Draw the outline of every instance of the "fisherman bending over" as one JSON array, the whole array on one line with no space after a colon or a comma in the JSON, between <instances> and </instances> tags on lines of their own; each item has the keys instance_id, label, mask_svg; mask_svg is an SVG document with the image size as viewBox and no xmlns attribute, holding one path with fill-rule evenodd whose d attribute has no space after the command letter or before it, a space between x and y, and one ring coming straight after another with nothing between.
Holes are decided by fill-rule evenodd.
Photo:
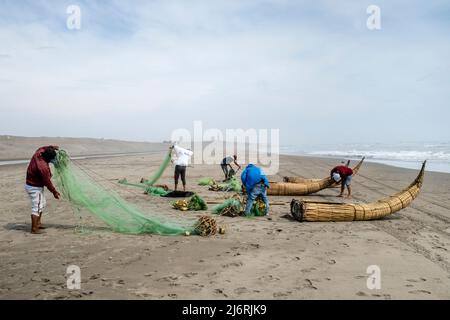
<instances>
[{"instance_id":1,"label":"fisherman bending over","mask_svg":"<svg viewBox=\"0 0 450 320\"><path fill-rule=\"evenodd\" d=\"M351 182L353 173L352 169L346 166L342 165L340 165L332 169L330 174L332 179L337 182L341 181L341 191L338 197L343 197L343 194L346 186L348 190L348 196L346 197L350 198L351 196Z\"/></svg>"},{"instance_id":2,"label":"fisherman bending over","mask_svg":"<svg viewBox=\"0 0 450 320\"><path fill-rule=\"evenodd\" d=\"M251 214L251 210L254 202L259 195L265 203L265 214L267 217L269 210L269 202L267 196L267 188L269 188L269 184L267 179L262 170L258 167L250 163L244 170L241 175L242 183L246 190L247 194L247 201L245 211L245 215L248 216Z\"/></svg>"},{"instance_id":3,"label":"fisherman bending over","mask_svg":"<svg viewBox=\"0 0 450 320\"><path fill-rule=\"evenodd\" d=\"M237 162L237 155L232 155L234 156L229 156L224 158L221 163L221 167L225 176L225 181L231 178L234 174L236 172L241 169L241 167ZM239 168L235 171L234 170L231 164L233 163Z\"/></svg>"}]
</instances>

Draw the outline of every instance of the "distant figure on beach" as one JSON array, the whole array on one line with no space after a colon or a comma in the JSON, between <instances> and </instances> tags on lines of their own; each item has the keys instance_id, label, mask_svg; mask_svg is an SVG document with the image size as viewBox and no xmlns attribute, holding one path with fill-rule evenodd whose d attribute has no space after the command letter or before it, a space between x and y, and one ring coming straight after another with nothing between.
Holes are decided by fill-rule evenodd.
<instances>
[{"instance_id":1,"label":"distant figure on beach","mask_svg":"<svg viewBox=\"0 0 450 320\"><path fill-rule=\"evenodd\" d=\"M267 188L269 188L269 183L261 168L258 167L250 163L244 170L241 175L242 184L245 188L247 195L247 201L245 211L245 215L248 216L251 214L251 210L254 202L259 195L265 203L265 215L269 215L269 202L267 196Z\"/></svg>"},{"instance_id":2,"label":"distant figure on beach","mask_svg":"<svg viewBox=\"0 0 450 320\"><path fill-rule=\"evenodd\" d=\"M190 150L185 149L180 147L176 145L172 145L170 148L175 151L175 152L177 159L174 161L175 165L174 179L175 185L175 189L173 190L177 191L179 178L181 177L184 193L186 190L186 168L188 167L190 158L193 154L194 153Z\"/></svg>"},{"instance_id":3,"label":"distant figure on beach","mask_svg":"<svg viewBox=\"0 0 450 320\"><path fill-rule=\"evenodd\" d=\"M233 156L224 157L221 163L221 167L223 172L225 176L225 181L231 178L235 173L236 172L241 169L241 167L237 162L237 155L233 155ZM234 163L237 167L238 168L235 172L231 164Z\"/></svg>"},{"instance_id":4,"label":"distant figure on beach","mask_svg":"<svg viewBox=\"0 0 450 320\"><path fill-rule=\"evenodd\" d=\"M341 191L338 197L343 197L344 192L346 186L348 190L348 196L346 197L350 198L352 189L351 188L351 183L353 172L353 170L347 166L343 165L339 165L332 169L330 174L332 179L337 182L341 181Z\"/></svg>"},{"instance_id":5,"label":"distant figure on beach","mask_svg":"<svg viewBox=\"0 0 450 320\"><path fill-rule=\"evenodd\" d=\"M53 185L51 179L52 175L50 170L49 163L54 161L56 157L56 151L60 148L57 146L46 146L40 148L36 151L31 159L27 169L25 189L31 200L31 233L36 234L42 233L40 229L45 229L41 223L42 212L46 204L46 200L44 194L44 187L46 187L53 195L56 199L60 199L60 194Z\"/></svg>"}]
</instances>

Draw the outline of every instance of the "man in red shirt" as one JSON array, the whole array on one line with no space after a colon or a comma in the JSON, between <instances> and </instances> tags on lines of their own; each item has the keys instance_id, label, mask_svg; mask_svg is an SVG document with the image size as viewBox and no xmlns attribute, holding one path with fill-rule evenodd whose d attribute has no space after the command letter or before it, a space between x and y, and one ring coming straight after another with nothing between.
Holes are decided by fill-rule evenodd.
<instances>
[{"instance_id":1,"label":"man in red shirt","mask_svg":"<svg viewBox=\"0 0 450 320\"><path fill-rule=\"evenodd\" d=\"M27 169L25 189L30 198L32 207L31 219L32 223L31 229L31 233L36 234L41 233L40 229L45 229L41 224L42 209L44 209L46 202L44 194L44 186L53 194L56 199L60 199L60 194L53 185L51 179L52 175L50 170L49 163L53 161L56 157L56 150L59 150L58 146L46 146L38 149L31 159Z\"/></svg>"},{"instance_id":2,"label":"man in red shirt","mask_svg":"<svg viewBox=\"0 0 450 320\"><path fill-rule=\"evenodd\" d=\"M346 166L342 165L341 165L332 169L330 174L332 179L337 182L341 181L341 191L338 197L343 197L344 189L345 191L345 186L347 186L348 192L348 198L352 197L351 196L351 182L353 173L352 169Z\"/></svg>"}]
</instances>

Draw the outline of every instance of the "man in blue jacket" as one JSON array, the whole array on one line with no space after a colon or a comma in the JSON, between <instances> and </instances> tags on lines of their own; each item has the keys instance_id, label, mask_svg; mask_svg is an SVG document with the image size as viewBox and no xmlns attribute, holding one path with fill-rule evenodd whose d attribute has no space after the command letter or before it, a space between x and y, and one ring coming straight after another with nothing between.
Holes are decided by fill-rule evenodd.
<instances>
[{"instance_id":1,"label":"man in blue jacket","mask_svg":"<svg viewBox=\"0 0 450 320\"><path fill-rule=\"evenodd\" d=\"M269 209L269 202L267 196L267 189L269 185L268 181L262 170L258 167L250 163L244 170L241 175L242 182L245 187L247 194L247 201L245 211L245 215L250 215L253 204L257 197L260 196L264 202L266 207L265 215L268 215Z\"/></svg>"}]
</instances>

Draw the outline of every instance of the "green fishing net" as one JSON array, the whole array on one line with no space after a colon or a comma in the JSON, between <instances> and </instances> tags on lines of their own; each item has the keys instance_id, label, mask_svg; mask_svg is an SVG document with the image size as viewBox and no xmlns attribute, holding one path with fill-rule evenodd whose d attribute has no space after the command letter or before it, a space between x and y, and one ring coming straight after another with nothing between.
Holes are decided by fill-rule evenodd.
<instances>
[{"instance_id":1,"label":"green fishing net","mask_svg":"<svg viewBox=\"0 0 450 320\"><path fill-rule=\"evenodd\" d=\"M242 188L242 184L241 184L240 180L235 177L234 177L223 183L219 184L220 189L223 191L229 191L236 192L240 192Z\"/></svg>"},{"instance_id":2,"label":"green fishing net","mask_svg":"<svg viewBox=\"0 0 450 320\"><path fill-rule=\"evenodd\" d=\"M190 198L188 202L188 209L191 210L199 211L200 210L207 210L208 208L207 203L201 197L196 194Z\"/></svg>"},{"instance_id":3,"label":"green fishing net","mask_svg":"<svg viewBox=\"0 0 450 320\"><path fill-rule=\"evenodd\" d=\"M138 183L140 184L134 183L129 183L126 178L119 180L118 183L120 184L137 187L143 189L144 189L144 193L147 194L158 196L164 196L168 194L170 192L161 187L151 186L150 186L143 183Z\"/></svg>"},{"instance_id":4,"label":"green fishing net","mask_svg":"<svg viewBox=\"0 0 450 320\"><path fill-rule=\"evenodd\" d=\"M149 186L153 186L160 178L170 163L171 159L172 150L170 148L167 154L162 163L155 174L148 180L144 180L144 183Z\"/></svg>"},{"instance_id":5,"label":"green fishing net","mask_svg":"<svg viewBox=\"0 0 450 320\"><path fill-rule=\"evenodd\" d=\"M241 211L241 203L239 200L232 198L226 200L222 203L215 206L212 210L213 213L216 214L222 215L225 211L226 210L236 215L239 215Z\"/></svg>"},{"instance_id":6,"label":"green fishing net","mask_svg":"<svg viewBox=\"0 0 450 320\"><path fill-rule=\"evenodd\" d=\"M83 170L72 163L67 153L63 150L59 150L56 157L54 177L55 182L59 190L65 199L69 201L75 208L88 211L93 215L100 219L108 225L115 231L123 233L136 234L148 233L166 235L197 234L195 227L195 221L191 219L183 217L174 217L170 219L159 214L153 213L146 214L142 212L113 192L106 190L87 175Z\"/></svg>"},{"instance_id":7,"label":"green fishing net","mask_svg":"<svg viewBox=\"0 0 450 320\"><path fill-rule=\"evenodd\" d=\"M214 214L231 216L235 216L244 215L245 205L243 202L236 198L229 198L222 203L215 206L212 210ZM254 203L250 212L250 216L265 216L265 206L263 200L258 197Z\"/></svg>"},{"instance_id":8,"label":"green fishing net","mask_svg":"<svg viewBox=\"0 0 450 320\"><path fill-rule=\"evenodd\" d=\"M204 186L208 186L212 185L216 183L214 179L210 178L202 178L198 180L198 185Z\"/></svg>"}]
</instances>

